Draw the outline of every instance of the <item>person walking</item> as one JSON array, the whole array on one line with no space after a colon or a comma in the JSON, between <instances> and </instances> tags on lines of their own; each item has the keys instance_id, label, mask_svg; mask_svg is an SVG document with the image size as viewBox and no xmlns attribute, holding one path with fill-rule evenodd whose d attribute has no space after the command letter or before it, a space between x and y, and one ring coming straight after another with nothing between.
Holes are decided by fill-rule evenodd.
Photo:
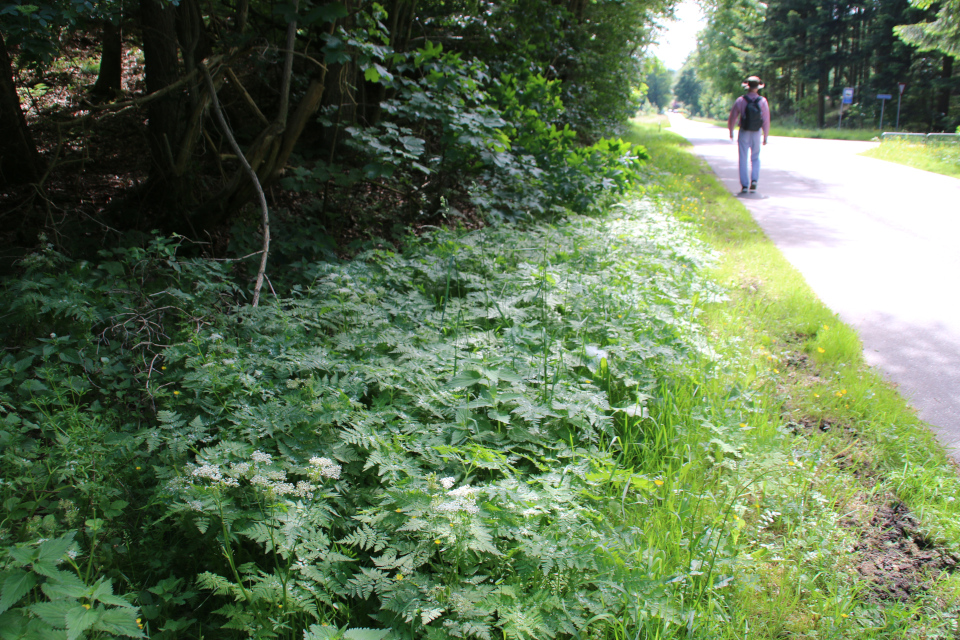
<instances>
[{"instance_id":1,"label":"person walking","mask_svg":"<svg viewBox=\"0 0 960 640\"><path fill-rule=\"evenodd\" d=\"M728 129L732 141L735 123L739 123L738 145L739 151L739 170L742 193L756 192L760 169L759 157L761 144L766 145L770 126L770 115L769 106L766 99L759 95L759 90L765 87L758 76L749 76L743 84L748 93L737 98L731 109L728 121Z\"/></svg>"}]
</instances>

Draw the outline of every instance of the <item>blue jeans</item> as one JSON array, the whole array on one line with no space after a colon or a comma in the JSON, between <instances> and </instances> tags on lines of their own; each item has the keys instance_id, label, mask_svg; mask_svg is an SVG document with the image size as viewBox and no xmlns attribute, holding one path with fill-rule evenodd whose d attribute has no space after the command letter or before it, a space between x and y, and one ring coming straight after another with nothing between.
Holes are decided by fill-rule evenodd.
<instances>
[{"instance_id":1,"label":"blue jeans","mask_svg":"<svg viewBox=\"0 0 960 640\"><path fill-rule=\"evenodd\" d=\"M741 186L745 188L749 187L751 181L757 181L759 177L760 167L760 162L759 157L762 140L762 131L751 131L740 129L738 137L739 159L739 170ZM748 181L748 153L749 151L750 178Z\"/></svg>"}]
</instances>

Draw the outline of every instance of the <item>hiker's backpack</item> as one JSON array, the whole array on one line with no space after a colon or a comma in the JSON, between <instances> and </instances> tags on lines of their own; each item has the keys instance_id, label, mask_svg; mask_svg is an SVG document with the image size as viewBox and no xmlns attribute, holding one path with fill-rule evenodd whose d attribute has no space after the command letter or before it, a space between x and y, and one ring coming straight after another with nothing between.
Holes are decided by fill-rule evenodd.
<instances>
[{"instance_id":1,"label":"hiker's backpack","mask_svg":"<svg viewBox=\"0 0 960 640\"><path fill-rule=\"evenodd\" d=\"M762 113L760 105L762 97L758 96L753 101L749 96L744 96L746 103L745 107L741 116L740 129L751 131L759 131L762 126Z\"/></svg>"}]
</instances>

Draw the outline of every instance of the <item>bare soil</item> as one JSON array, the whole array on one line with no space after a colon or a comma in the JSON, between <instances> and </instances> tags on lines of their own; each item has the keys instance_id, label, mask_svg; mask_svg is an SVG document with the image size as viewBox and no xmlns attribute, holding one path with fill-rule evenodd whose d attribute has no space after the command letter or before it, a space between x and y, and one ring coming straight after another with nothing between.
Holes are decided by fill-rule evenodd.
<instances>
[{"instance_id":1,"label":"bare soil","mask_svg":"<svg viewBox=\"0 0 960 640\"><path fill-rule=\"evenodd\" d=\"M855 556L853 565L867 587L861 597L868 602L910 602L931 589L934 581L943 571L952 572L957 569L960 556L931 541L920 531L918 522L905 505L892 493L869 494L861 491L850 504L845 505L848 515L841 523L845 528L858 532L858 541L851 551ZM882 480L882 474L872 465L869 450L860 439L855 424L846 424L825 416L786 415L788 427L799 436L809 436L817 432L832 432L837 439L833 445L833 463L840 469L853 476L864 489L874 489ZM788 350L783 356L789 376L795 378L801 387L809 386L819 381L818 373L806 354L798 351ZM806 337L797 335L787 346L801 344Z\"/></svg>"},{"instance_id":2,"label":"bare soil","mask_svg":"<svg viewBox=\"0 0 960 640\"><path fill-rule=\"evenodd\" d=\"M943 571L952 572L956 570L959 558L953 553L929 541L918 529L918 522L901 502L891 495L886 495L880 504L862 504L865 513L854 524L860 532L860 539L853 551L859 556L856 565L859 575L866 581L868 588L862 597L869 601L891 601L908 602L931 588L933 580Z\"/></svg>"}]
</instances>

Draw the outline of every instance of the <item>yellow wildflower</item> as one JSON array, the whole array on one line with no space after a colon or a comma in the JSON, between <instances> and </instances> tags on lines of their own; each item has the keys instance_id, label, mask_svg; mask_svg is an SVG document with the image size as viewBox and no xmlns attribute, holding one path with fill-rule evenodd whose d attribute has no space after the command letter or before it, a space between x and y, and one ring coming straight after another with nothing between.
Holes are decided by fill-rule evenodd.
<instances>
[{"instance_id":1,"label":"yellow wildflower","mask_svg":"<svg viewBox=\"0 0 960 640\"><path fill-rule=\"evenodd\" d=\"M820 354L825 353L825 349L822 347L818 347L817 350Z\"/></svg>"}]
</instances>

